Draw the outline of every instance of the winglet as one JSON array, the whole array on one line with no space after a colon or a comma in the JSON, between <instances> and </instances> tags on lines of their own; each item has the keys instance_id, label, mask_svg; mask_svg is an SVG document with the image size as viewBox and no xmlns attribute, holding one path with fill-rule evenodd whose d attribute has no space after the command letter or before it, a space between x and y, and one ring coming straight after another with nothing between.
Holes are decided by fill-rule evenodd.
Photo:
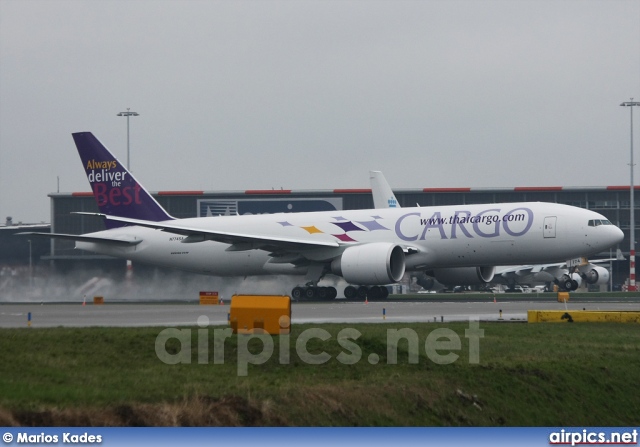
<instances>
[{"instance_id":1,"label":"winglet","mask_svg":"<svg viewBox=\"0 0 640 447\"><path fill-rule=\"evenodd\" d=\"M143 187L138 182L125 167L91 132L80 132L72 134L98 206L102 214L157 222L173 219ZM109 229L125 225L121 222L110 221L106 220L105 224Z\"/></svg>"}]
</instances>

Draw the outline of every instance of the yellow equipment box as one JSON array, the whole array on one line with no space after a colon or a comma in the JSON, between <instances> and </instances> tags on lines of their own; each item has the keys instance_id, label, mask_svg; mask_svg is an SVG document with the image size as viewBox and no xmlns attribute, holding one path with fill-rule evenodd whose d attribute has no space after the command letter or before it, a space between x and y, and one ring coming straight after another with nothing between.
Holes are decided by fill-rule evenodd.
<instances>
[{"instance_id":1,"label":"yellow equipment box","mask_svg":"<svg viewBox=\"0 0 640 447\"><path fill-rule=\"evenodd\" d=\"M289 296L255 295L233 295L231 302L229 320L234 333L247 334L255 333L255 329L262 329L267 333L272 335L283 334L289 334L290 330L291 312L291 300Z\"/></svg>"},{"instance_id":2,"label":"yellow equipment box","mask_svg":"<svg viewBox=\"0 0 640 447\"><path fill-rule=\"evenodd\" d=\"M104 304L104 297L100 296L94 296L93 301L94 305L100 305Z\"/></svg>"},{"instance_id":3,"label":"yellow equipment box","mask_svg":"<svg viewBox=\"0 0 640 447\"><path fill-rule=\"evenodd\" d=\"M528 323L555 322L606 322L629 323L640 323L640 312L634 311L605 311L561 310L528 310Z\"/></svg>"}]
</instances>

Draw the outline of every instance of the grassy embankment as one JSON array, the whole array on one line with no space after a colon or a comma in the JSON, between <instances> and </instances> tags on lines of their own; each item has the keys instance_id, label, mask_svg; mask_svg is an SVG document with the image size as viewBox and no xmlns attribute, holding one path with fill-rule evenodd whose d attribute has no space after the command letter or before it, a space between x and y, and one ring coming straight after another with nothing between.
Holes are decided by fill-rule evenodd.
<instances>
[{"instance_id":1,"label":"grassy embankment","mask_svg":"<svg viewBox=\"0 0 640 447\"><path fill-rule=\"evenodd\" d=\"M213 328L209 328L209 364L198 364L198 328L191 328L191 364L168 365L158 360L154 344L162 328L0 329L0 425L274 425L321 426L422 426L426 425L523 426L640 425L640 395L637 391L640 367L640 331L637 325L593 324L534 324L480 323L485 335L480 341L480 362L469 364L469 339L464 337L468 323L387 325L350 325L363 334L355 341L362 351L361 361L349 366L336 361L338 354L351 352L336 341L342 325L313 325L331 333L330 340L311 339L307 346L311 354L328 353L332 360L318 366L302 362L296 350L296 340L309 325L295 325L290 339L289 364L279 363L279 339L274 337L274 354L264 365L249 365L247 377L237 376L238 351L243 345L235 336L226 340L223 364L214 364ZM459 360L447 365L435 364L425 353L426 336L437 328L448 328L460 335ZM420 343L418 364L408 363L407 342L399 343L397 365L387 364L387 329L411 328L417 332ZM166 344L167 353L179 353L179 340L173 338ZM259 340L252 338L249 351L257 355L263 346ZM373 366L368 360L372 352L381 360Z\"/></svg>"}]
</instances>

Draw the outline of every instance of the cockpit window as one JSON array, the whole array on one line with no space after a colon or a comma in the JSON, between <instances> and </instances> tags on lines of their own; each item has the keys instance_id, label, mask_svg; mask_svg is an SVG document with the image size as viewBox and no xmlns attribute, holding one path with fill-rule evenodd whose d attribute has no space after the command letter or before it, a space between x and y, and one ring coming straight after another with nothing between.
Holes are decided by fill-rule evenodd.
<instances>
[{"instance_id":1,"label":"cockpit window","mask_svg":"<svg viewBox=\"0 0 640 447\"><path fill-rule=\"evenodd\" d=\"M606 225L612 225L612 224L609 220L599 219L588 220L588 226L597 227L595 226Z\"/></svg>"}]
</instances>

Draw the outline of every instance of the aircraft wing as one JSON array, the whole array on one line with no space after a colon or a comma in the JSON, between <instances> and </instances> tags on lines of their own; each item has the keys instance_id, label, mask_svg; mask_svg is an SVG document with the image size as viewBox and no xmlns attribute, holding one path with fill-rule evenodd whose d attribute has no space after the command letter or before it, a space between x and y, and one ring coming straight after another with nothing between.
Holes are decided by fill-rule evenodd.
<instances>
[{"instance_id":1,"label":"aircraft wing","mask_svg":"<svg viewBox=\"0 0 640 447\"><path fill-rule=\"evenodd\" d=\"M99 213L86 213L80 212L75 214L98 216L106 219L154 229L180 235L187 236L183 243L201 242L209 240L231 244L228 251L238 251L252 249L259 249L275 251L317 248L339 248L339 243L332 241L314 240L285 237L269 236L263 236L256 234L238 233L182 226L174 221L155 222L151 221L106 215Z\"/></svg>"},{"instance_id":2,"label":"aircraft wing","mask_svg":"<svg viewBox=\"0 0 640 447\"><path fill-rule=\"evenodd\" d=\"M596 264L608 262L613 261L622 261L626 260L620 249L617 249L615 258L599 259L592 260L590 261L592 264Z\"/></svg>"},{"instance_id":3,"label":"aircraft wing","mask_svg":"<svg viewBox=\"0 0 640 447\"><path fill-rule=\"evenodd\" d=\"M496 271L495 275L516 274L522 273L524 274L531 273L534 269L537 266L529 265L523 265L521 266L517 266L509 267L499 270Z\"/></svg>"},{"instance_id":4,"label":"aircraft wing","mask_svg":"<svg viewBox=\"0 0 640 447\"><path fill-rule=\"evenodd\" d=\"M525 277L528 275L535 275L544 272L548 273L552 275L557 272L558 269L565 268L567 264L561 263L555 263L557 264L533 265L529 265L513 266L500 269L496 271L495 276L507 279L516 277L521 278Z\"/></svg>"},{"instance_id":5,"label":"aircraft wing","mask_svg":"<svg viewBox=\"0 0 640 447\"><path fill-rule=\"evenodd\" d=\"M143 241L138 239L119 237L121 238L110 238L79 235L55 233L33 232L22 232L15 235L28 236L46 237L70 240L97 243L102 243L118 245L136 245Z\"/></svg>"}]
</instances>

